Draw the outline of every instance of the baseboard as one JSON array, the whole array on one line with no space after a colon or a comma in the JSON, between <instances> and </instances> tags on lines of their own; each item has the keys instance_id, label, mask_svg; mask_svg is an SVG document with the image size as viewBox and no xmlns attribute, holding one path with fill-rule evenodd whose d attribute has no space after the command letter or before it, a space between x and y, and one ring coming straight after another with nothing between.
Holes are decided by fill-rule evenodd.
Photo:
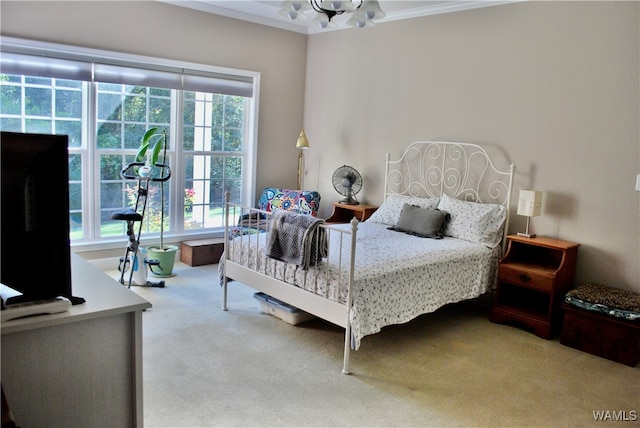
<instances>
[{"instance_id":1,"label":"baseboard","mask_svg":"<svg viewBox=\"0 0 640 428\"><path fill-rule=\"evenodd\" d=\"M103 271L116 270L119 265L119 261L121 256L114 257L110 257L93 259L88 259L86 260L99 269ZM179 249L176 253L176 257L175 260L176 262L180 261L181 257L181 252Z\"/></svg>"}]
</instances>

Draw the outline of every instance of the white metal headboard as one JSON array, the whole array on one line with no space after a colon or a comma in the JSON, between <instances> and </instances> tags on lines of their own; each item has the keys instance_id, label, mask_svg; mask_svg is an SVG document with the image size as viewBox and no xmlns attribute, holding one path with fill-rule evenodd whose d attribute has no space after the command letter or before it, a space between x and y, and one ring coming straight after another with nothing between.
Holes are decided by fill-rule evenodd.
<instances>
[{"instance_id":1,"label":"white metal headboard","mask_svg":"<svg viewBox=\"0 0 640 428\"><path fill-rule=\"evenodd\" d=\"M507 210L504 232L504 240L508 231L510 216L510 205L515 166L512 162L507 171L497 169L485 149L476 144L456 142L418 141L408 146L399 160L391 161L388 153L386 157L385 180L385 200L388 195L409 195L417 197L439 197L444 194L460 199L482 203L492 203L504 205Z\"/></svg>"}]
</instances>

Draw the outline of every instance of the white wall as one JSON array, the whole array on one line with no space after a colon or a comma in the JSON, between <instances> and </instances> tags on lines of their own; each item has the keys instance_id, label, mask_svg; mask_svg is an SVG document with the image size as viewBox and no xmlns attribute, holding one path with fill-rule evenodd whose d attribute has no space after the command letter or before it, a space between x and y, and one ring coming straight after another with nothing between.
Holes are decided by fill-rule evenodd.
<instances>
[{"instance_id":1,"label":"white wall","mask_svg":"<svg viewBox=\"0 0 640 428\"><path fill-rule=\"evenodd\" d=\"M416 140L431 139L476 142L501 151L517 166L516 189L533 188L545 191L543 215L532 220L533 233L579 242L578 280L599 282L640 292L640 193L634 191L635 176L640 170L640 57L639 2L527 2L387 23L363 31L345 30L306 36L155 2L0 2L1 34L252 70L263 73L260 109L258 186L296 186L297 152L292 148L303 122L312 147L306 151L305 187L318 189L323 195L321 213L327 216L338 197L329 180L335 168L345 163L356 167L364 176L365 186L359 196L363 202L381 203L384 153L399 156L403 147ZM524 229L524 219L515 215L511 232Z\"/></svg>"},{"instance_id":2,"label":"white wall","mask_svg":"<svg viewBox=\"0 0 640 428\"><path fill-rule=\"evenodd\" d=\"M331 211L331 203L339 198L329 181L334 170L342 164L352 165L363 174L365 186L359 196L363 202L380 203L382 199L384 153L389 152L396 158L411 141L427 139L474 142L502 150L517 169L514 196L522 187L545 191L542 216L531 219L531 229L535 233L581 243L578 264L578 280L599 282L640 292L639 272L640 194L634 190L635 176L640 171L639 88L639 2L526 2L388 23L363 31L337 31L309 36L304 122L311 147L307 152L306 188L317 188L323 196L322 215ZM525 219L514 215L511 232L524 230Z\"/></svg>"}]
</instances>

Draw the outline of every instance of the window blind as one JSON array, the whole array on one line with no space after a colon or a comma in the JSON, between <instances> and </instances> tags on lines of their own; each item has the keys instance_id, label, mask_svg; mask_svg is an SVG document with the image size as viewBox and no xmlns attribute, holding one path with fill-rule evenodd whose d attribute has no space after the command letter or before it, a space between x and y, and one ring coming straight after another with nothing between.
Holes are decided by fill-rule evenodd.
<instances>
[{"instance_id":1,"label":"window blind","mask_svg":"<svg viewBox=\"0 0 640 428\"><path fill-rule=\"evenodd\" d=\"M72 54L23 47L14 49L10 46L3 45L0 57L0 72L4 74L12 74L119 84L176 89L249 97L253 97L253 77L244 76L200 69L194 69L170 65L156 64L102 57L92 55Z\"/></svg>"},{"instance_id":2,"label":"window blind","mask_svg":"<svg viewBox=\"0 0 640 428\"><path fill-rule=\"evenodd\" d=\"M55 58L39 56L33 56L8 52L3 51L0 56L0 70L3 74L26 75L30 76L47 77L76 80L91 81L92 77L91 63L60 58Z\"/></svg>"}]
</instances>

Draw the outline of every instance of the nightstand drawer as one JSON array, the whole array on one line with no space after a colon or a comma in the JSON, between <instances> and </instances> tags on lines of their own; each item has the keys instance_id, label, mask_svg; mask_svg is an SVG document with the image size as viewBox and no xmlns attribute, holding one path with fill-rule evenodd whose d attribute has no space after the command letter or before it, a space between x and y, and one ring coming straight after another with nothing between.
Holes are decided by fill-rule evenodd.
<instances>
[{"instance_id":1,"label":"nightstand drawer","mask_svg":"<svg viewBox=\"0 0 640 428\"><path fill-rule=\"evenodd\" d=\"M507 265L500 265L498 277L500 281L502 281L544 291L552 291L554 279L551 277L528 270L523 270Z\"/></svg>"}]
</instances>

